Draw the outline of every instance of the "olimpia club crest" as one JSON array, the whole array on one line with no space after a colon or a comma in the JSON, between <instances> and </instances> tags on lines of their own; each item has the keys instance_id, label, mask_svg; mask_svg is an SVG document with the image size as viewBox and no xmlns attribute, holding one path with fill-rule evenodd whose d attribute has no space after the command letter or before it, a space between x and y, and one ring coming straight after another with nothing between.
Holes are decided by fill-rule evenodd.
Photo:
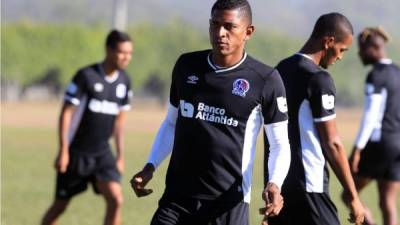
<instances>
[{"instance_id":1,"label":"olimpia club crest","mask_svg":"<svg viewBox=\"0 0 400 225\"><path fill-rule=\"evenodd\" d=\"M250 85L248 81L244 79L236 79L233 83L233 87L232 94L237 95L243 97L245 97L247 92L249 91L250 87Z\"/></svg>"}]
</instances>

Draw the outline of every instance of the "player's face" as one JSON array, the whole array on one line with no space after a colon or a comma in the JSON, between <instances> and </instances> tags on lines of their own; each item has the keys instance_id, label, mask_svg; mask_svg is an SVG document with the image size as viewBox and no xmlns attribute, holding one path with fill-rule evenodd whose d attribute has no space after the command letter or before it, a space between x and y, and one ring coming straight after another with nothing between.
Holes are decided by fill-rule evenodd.
<instances>
[{"instance_id":1,"label":"player's face","mask_svg":"<svg viewBox=\"0 0 400 225\"><path fill-rule=\"evenodd\" d=\"M331 65L335 64L337 62L336 61L340 60L344 57L344 53L348 50L351 45L353 40L353 36L350 34L337 43L333 37L329 37L329 38L330 39L325 42L326 49L325 54L321 59L320 66L326 69L327 68Z\"/></svg>"},{"instance_id":2,"label":"player's face","mask_svg":"<svg viewBox=\"0 0 400 225\"><path fill-rule=\"evenodd\" d=\"M209 31L210 41L213 49L213 53L218 57L225 57L231 55L237 55L243 54L245 43L249 39L251 35L254 31L254 27L249 22L246 16L239 10L233 9L235 10L215 10L212 14L212 16L209 22Z\"/></svg>"},{"instance_id":3,"label":"player's face","mask_svg":"<svg viewBox=\"0 0 400 225\"><path fill-rule=\"evenodd\" d=\"M132 43L129 41L125 41L127 42L121 42L116 45L115 49L112 49L108 48L107 53L109 58L114 66L118 69L125 69L129 64L131 60L133 49Z\"/></svg>"}]
</instances>

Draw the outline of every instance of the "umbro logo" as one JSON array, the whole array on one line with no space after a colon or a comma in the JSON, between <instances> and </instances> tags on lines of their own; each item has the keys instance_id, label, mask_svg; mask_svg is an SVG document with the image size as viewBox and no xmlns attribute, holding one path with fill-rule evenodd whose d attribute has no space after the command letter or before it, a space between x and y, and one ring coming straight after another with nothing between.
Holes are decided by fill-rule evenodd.
<instances>
[{"instance_id":1,"label":"umbro logo","mask_svg":"<svg viewBox=\"0 0 400 225\"><path fill-rule=\"evenodd\" d=\"M200 79L195 75L191 75L193 76L189 76L187 79L187 83L192 84L197 84L197 81Z\"/></svg>"}]
</instances>

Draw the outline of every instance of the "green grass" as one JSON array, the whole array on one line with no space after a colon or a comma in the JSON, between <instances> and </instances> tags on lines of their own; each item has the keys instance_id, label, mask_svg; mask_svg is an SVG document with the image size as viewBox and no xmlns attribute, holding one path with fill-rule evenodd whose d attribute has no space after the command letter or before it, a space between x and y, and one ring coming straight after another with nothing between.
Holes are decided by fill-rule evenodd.
<instances>
[{"instance_id":1,"label":"green grass","mask_svg":"<svg viewBox=\"0 0 400 225\"><path fill-rule=\"evenodd\" d=\"M2 193L1 225L19 225L38 224L42 215L53 200L55 183L55 171L52 166L56 152L56 134L54 129L48 128L28 128L6 127L2 126ZM155 193L146 198L136 198L130 188L129 183L131 176L141 168L146 158L154 136L152 132L140 132L129 130L126 135L126 163L125 174L122 181L124 195L123 224L148 224L157 206L158 200L163 191L165 172L168 160L159 168L149 186L155 189ZM74 224L85 225L101 224L105 210L105 205L102 197L93 194L92 188L72 200L70 206L60 220L60 225ZM252 203L250 209L251 224L258 224L261 218L258 214L258 208L263 205L260 196L262 185L262 153L259 143L256 158L254 172L252 196ZM339 195L342 190L333 174L331 172L331 195L338 208L342 224L348 224L346 219L348 212L339 200ZM362 194L363 200L370 206L377 221L381 221L377 200L377 194L375 185L370 185Z\"/></svg>"}]
</instances>

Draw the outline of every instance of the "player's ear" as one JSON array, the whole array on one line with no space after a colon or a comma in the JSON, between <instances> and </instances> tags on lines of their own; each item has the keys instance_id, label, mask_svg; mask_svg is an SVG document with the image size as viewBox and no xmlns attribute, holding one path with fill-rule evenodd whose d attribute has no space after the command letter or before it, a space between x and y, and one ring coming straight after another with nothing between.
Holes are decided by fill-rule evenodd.
<instances>
[{"instance_id":1,"label":"player's ear","mask_svg":"<svg viewBox=\"0 0 400 225\"><path fill-rule=\"evenodd\" d=\"M326 50L333 47L335 43L335 38L332 36L325 36L323 39L323 43L325 51Z\"/></svg>"},{"instance_id":2,"label":"player's ear","mask_svg":"<svg viewBox=\"0 0 400 225\"><path fill-rule=\"evenodd\" d=\"M249 40L252 35L255 31L255 26L253 25L249 25L246 29L246 35L244 40L247 41Z\"/></svg>"}]
</instances>

